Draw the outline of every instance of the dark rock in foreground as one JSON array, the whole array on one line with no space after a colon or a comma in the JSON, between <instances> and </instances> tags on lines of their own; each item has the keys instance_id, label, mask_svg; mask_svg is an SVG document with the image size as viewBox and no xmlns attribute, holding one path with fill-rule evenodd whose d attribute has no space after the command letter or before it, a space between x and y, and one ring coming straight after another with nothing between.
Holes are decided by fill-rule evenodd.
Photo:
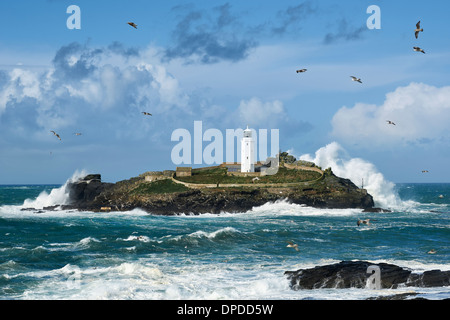
<instances>
[{"instance_id":1,"label":"dark rock in foreground","mask_svg":"<svg viewBox=\"0 0 450 320\"><path fill-rule=\"evenodd\" d=\"M409 270L395 265L383 263L376 264L365 261L343 261L336 264L321 266L309 269L302 269L295 271L286 271L285 274L290 282L290 285L293 290L326 288L366 288L367 280L372 274L367 272L368 266L378 266L380 269L381 288L389 288L394 289L399 286L432 287L446 286L450 285L450 271L432 270L419 274L413 273Z\"/></svg>"}]
</instances>

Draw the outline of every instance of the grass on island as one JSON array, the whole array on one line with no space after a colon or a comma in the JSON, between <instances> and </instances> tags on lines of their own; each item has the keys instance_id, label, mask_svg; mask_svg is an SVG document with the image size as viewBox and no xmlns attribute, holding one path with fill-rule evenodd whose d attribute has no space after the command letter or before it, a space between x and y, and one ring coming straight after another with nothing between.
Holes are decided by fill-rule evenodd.
<instances>
[{"instance_id":1,"label":"grass on island","mask_svg":"<svg viewBox=\"0 0 450 320\"><path fill-rule=\"evenodd\" d=\"M186 177L176 177L177 180L190 183L209 184L252 184L254 176L243 177L237 176L227 175L227 169L222 167L198 170L194 169L192 171L192 176ZM315 180L321 177L320 173L314 171L300 170L294 170L280 167L277 174L259 177L258 184L273 183L290 183L303 182Z\"/></svg>"},{"instance_id":2,"label":"grass on island","mask_svg":"<svg viewBox=\"0 0 450 320\"><path fill-rule=\"evenodd\" d=\"M140 195L151 194L160 194L169 193L182 192L190 190L189 188L183 185L175 183L171 180L167 179L168 180L162 180L140 184L139 186L132 191L132 194Z\"/></svg>"}]
</instances>

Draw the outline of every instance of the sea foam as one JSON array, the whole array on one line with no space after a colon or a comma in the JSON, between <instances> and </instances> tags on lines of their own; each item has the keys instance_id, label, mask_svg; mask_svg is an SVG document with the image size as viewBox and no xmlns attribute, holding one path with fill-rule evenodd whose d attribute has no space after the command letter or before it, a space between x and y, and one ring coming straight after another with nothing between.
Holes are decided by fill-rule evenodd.
<instances>
[{"instance_id":1,"label":"sea foam","mask_svg":"<svg viewBox=\"0 0 450 320\"><path fill-rule=\"evenodd\" d=\"M329 168L338 176L351 180L355 185L359 186L364 185L364 188L373 196L375 204L378 207L393 209L401 208L405 205L400 198L395 189L395 184L385 179L382 173L378 171L374 164L360 158L351 158L347 153L343 147L336 142L333 142L317 150L314 157L308 154L300 156L300 159L313 162L324 169Z\"/></svg>"},{"instance_id":2,"label":"sea foam","mask_svg":"<svg viewBox=\"0 0 450 320\"><path fill-rule=\"evenodd\" d=\"M65 205L69 203L69 191L67 187L69 183L72 183L86 176L88 174L83 170L81 171L77 171L65 182L63 186L54 189L49 193L43 191L35 200L29 199L25 200L21 208L25 208L44 209L42 208L58 205Z\"/></svg>"}]
</instances>

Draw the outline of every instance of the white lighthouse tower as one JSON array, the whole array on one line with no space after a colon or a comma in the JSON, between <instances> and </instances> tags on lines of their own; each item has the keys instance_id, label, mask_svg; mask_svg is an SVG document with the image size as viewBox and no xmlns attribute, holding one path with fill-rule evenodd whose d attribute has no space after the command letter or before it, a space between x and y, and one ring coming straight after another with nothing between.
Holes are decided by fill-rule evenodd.
<instances>
[{"instance_id":1,"label":"white lighthouse tower","mask_svg":"<svg viewBox=\"0 0 450 320\"><path fill-rule=\"evenodd\" d=\"M241 172L255 172L255 170L254 163L255 165L254 141L252 137L252 132L247 125L247 129L245 129L243 133L243 137L241 143Z\"/></svg>"}]
</instances>

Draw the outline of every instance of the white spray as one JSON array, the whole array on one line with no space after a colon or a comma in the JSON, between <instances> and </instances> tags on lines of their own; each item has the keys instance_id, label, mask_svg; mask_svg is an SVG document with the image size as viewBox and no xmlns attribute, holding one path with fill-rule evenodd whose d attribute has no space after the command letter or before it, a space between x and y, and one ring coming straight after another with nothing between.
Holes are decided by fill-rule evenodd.
<instances>
[{"instance_id":1,"label":"white spray","mask_svg":"<svg viewBox=\"0 0 450 320\"><path fill-rule=\"evenodd\" d=\"M338 176L351 180L356 186L361 186L364 181L364 188L373 196L376 207L395 208L403 204L395 190L395 184L386 180L373 164L361 158L353 158L349 157L346 151L335 141L316 151L315 158L308 154L300 156L301 160L311 161L324 169L331 167L332 171Z\"/></svg>"},{"instance_id":2,"label":"white spray","mask_svg":"<svg viewBox=\"0 0 450 320\"><path fill-rule=\"evenodd\" d=\"M69 198L69 190L67 189L67 185L72 182L74 182L86 176L88 174L84 170L80 171L77 170L72 176L72 177L67 180L64 185L58 188L52 189L49 195L45 190L34 200L30 199L25 200L22 206L24 208L29 208L42 209L46 207L58 205L64 205L68 204Z\"/></svg>"}]
</instances>

